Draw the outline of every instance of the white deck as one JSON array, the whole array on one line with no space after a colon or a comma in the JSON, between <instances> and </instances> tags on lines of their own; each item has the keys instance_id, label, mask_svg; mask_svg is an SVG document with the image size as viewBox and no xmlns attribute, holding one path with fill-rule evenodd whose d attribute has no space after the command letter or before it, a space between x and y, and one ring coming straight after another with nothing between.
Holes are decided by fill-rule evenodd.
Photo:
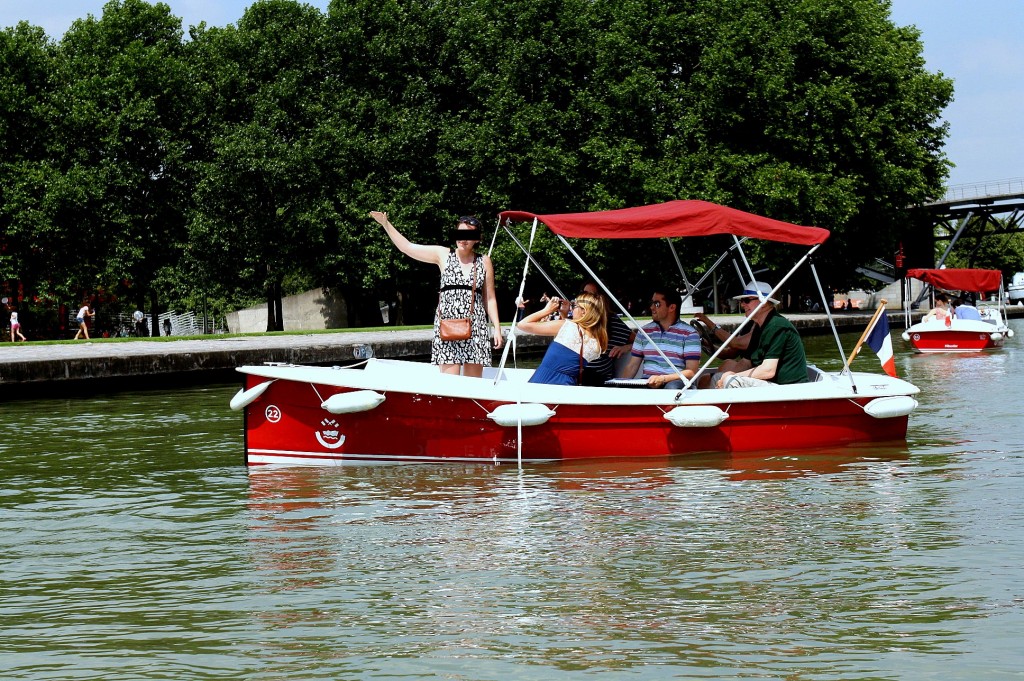
<instances>
[{"instance_id":1,"label":"white deck","mask_svg":"<svg viewBox=\"0 0 1024 681\"><path fill-rule=\"evenodd\" d=\"M628 405L728 404L762 402L781 402L916 394L920 391L910 383L881 374L855 373L851 376L812 371L820 376L818 381L801 384L735 389L684 390L546 385L527 383L533 369L504 369L500 380L494 381L497 369L486 369L484 379L442 374L436 365L409 361L370 359L364 368L319 367L286 365L245 366L237 371L264 378L347 388L422 394L491 401L557 404Z\"/></svg>"}]
</instances>

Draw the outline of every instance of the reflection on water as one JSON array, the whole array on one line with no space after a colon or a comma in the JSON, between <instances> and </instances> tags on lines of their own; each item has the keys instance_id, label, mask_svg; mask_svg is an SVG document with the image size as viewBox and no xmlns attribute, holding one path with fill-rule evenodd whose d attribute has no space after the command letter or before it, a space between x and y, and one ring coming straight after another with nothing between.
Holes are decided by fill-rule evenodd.
<instances>
[{"instance_id":1,"label":"reflection on water","mask_svg":"<svg viewBox=\"0 0 1024 681\"><path fill-rule=\"evenodd\" d=\"M1010 345L999 354L959 358L898 354L898 371L923 389L906 445L848 447L835 450L708 456L677 461L608 461L527 468L459 465L247 470L241 465L241 419L225 407L236 386L0 405L10 435L0 441L0 553L4 558L0 658L6 679L325 679L778 678L811 679L1010 678L1019 673L1019 640L1024 631L1024 518L1020 510L1024 446L1013 409L1024 391L1011 372L1021 353Z\"/></svg>"}]
</instances>

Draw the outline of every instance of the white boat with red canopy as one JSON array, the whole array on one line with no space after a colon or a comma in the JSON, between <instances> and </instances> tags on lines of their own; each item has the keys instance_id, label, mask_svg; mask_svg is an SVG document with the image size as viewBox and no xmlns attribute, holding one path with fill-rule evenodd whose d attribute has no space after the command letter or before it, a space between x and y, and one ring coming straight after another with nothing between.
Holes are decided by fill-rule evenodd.
<instances>
[{"instance_id":1,"label":"white boat with red canopy","mask_svg":"<svg viewBox=\"0 0 1024 681\"><path fill-rule=\"evenodd\" d=\"M986 351L1002 347L1006 338L1013 337L1013 331L1008 328L1002 294L1002 276L999 270L973 269L909 269L905 278L918 280L930 285L934 289L964 293L993 293L994 304L983 305L976 309L977 319L966 318L964 312L942 320L925 318L916 324L911 324L911 305L909 300L904 301L906 328L902 335L903 339L911 344L914 351L920 353L965 353ZM905 288L909 295L911 288L908 284Z\"/></svg>"},{"instance_id":2,"label":"white boat with red canopy","mask_svg":"<svg viewBox=\"0 0 1024 681\"><path fill-rule=\"evenodd\" d=\"M544 462L608 458L664 458L707 452L754 452L768 448L810 448L905 439L908 416L916 406L916 386L880 373L824 372L809 366L807 383L736 389L635 389L535 384L527 382L533 370L505 366L517 335L514 327L499 366L485 370L484 379L442 374L436 366L418 362L372 359L350 368L279 365L244 366L245 384L231 404L245 412L246 459L249 465L286 464L334 465L373 462ZM533 258L529 250L538 229L546 225L594 278L598 279L566 239L713 237L720 234L732 239L727 252L734 255L754 280L742 246L747 239L765 239L810 248L757 308L775 296L788 279L829 236L825 229L798 226L701 201L675 201L662 204L604 212L543 215L511 210L500 214L499 225L526 253L523 282ZM511 231L519 221L533 224L526 247ZM700 369L703 373L717 362L717 350ZM845 355L835 333L840 356Z\"/></svg>"}]
</instances>

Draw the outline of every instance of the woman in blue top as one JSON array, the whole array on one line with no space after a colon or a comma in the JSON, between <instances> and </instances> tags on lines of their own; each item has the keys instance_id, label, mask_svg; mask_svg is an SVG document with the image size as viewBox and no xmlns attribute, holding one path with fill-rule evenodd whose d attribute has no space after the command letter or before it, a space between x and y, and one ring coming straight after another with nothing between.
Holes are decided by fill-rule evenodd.
<instances>
[{"instance_id":1,"label":"woman in blue top","mask_svg":"<svg viewBox=\"0 0 1024 681\"><path fill-rule=\"evenodd\" d=\"M587 363L600 357L607 347L606 312L602 297L584 293L578 296L572 305L572 319L546 319L553 313L557 312L561 303L557 297L549 300L545 308L526 317L517 324L518 329L527 333L554 337L545 354L540 366L536 369L529 382L564 385L580 385L583 368Z\"/></svg>"}]
</instances>

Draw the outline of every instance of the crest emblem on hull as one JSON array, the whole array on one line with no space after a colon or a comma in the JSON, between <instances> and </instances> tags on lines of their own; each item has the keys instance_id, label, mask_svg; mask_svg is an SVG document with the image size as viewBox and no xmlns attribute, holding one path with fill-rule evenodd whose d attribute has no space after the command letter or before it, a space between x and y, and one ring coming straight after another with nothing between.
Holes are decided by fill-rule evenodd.
<instances>
[{"instance_id":1,"label":"crest emblem on hull","mask_svg":"<svg viewBox=\"0 0 1024 681\"><path fill-rule=\"evenodd\" d=\"M321 421L321 429L315 433L317 441L324 447L330 449L336 449L340 447L344 444L346 437L340 433L338 428L339 424L335 419L326 418Z\"/></svg>"}]
</instances>

